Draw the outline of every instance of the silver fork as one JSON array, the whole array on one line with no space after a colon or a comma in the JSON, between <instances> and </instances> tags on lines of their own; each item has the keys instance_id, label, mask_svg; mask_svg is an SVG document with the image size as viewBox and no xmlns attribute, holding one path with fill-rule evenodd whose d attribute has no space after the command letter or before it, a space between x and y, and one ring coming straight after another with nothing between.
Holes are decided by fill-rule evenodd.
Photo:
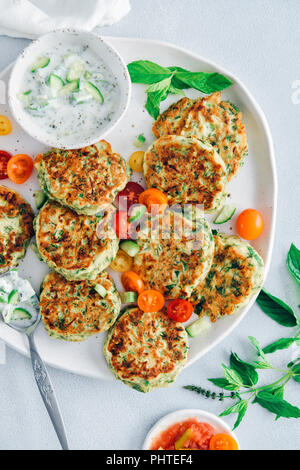
<instances>
[{"instance_id":1,"label":"silver fork","mask_svg":"<svg viewBox=\"0 0 300 470\"><path fill-rule=\"evenodd\" d=\"M47 371L46 367L37 350L34 339L34 334L42 316L38 313L38 316L32 325L22 327L10 324L7 326L9 326L17 331L25 334L28 338L30 351L31 361L35 379L37 385L55 430L60 443L63 450L69 450L64 424L51 381Z\"/></svg>"}]
</instances>

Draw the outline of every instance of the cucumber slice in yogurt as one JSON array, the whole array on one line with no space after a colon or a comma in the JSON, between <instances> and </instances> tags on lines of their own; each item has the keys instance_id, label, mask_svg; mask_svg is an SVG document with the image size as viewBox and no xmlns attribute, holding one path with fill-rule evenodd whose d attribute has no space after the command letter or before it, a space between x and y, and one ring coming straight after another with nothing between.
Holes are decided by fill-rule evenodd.
<instances>
[{"instance_id":1,"label":"cucumber slice in yogurt","mask_svg":"<svg viewBox=\"0 0 300 470\"><path fill-rule=\"evenodd\" d=\"M129 240L127 240L120 243L120 248L130 256L133 257L138 253L139 249L139 247L137 243L133 241Z\"/></svg>"},{"instance_id":2,"label":"cucumber slice in yogurt","mask_svg":"<svg viewBox=\"0 0 300 470\"><path fill-rule=\"evenodd\" d=\"M212 324L208 317L205 316L200 318L196 320L187 327L186 328L187 333L190 337L194 337L202 333L210 328Z\"/></svg>"},{"instance_id":3,"label":"cucumber slice in yogurt","mask_svg":"<svg viewBox=\"0 0 300 470\"><path fill-rule=\"evenodd\" d=\"M47 83L49 85L51 92L52 96L57 96L57 95L59 92L64 86L64 81L57 75L53 73L51 73L48 78Z\"/></svg>"},{"instance_id":4,"label":"cucumber slice in yogurt","mask_svg":"<svg viewBox=\"0 0 300 470\"><path fill-rule=\"evenodd\" d=\"M75 60L72 64L67 74L66 78L67 82L71 82L80 78L83 73L85 69L85 67L82 61L79 60Z\"/></svg>"},{"instance_id":5,"label":"cucumber slice in yogurt","mask_svg":"<svg viewBox=\"0 0 300 470\"><path fill-rule=\"evenodd\" d=\"M41 68L45 68L50 62L50 58L46 57L41 57L37 59L32 66L31 71L33 73L37 71L37 70Z\"/></svg>"},{"instance_id":6,"label":"cucumber slice in yogurt","mask_svg":"<svg viewBox=\"0 0 300 470\"><path fill-rule=\"evenodd\" d=\"M20 302L20 295L18 291L19 290L13 289L8 296L8 304L16 304Z\"/></svg>"},{"instance_id":7,"label":"cucumber slice in yogurt","mask_svg":"<svg viewBox=\"0 0 300 470\"><path fill-rule=\"evenodd\" d=\"M80 81L81 80L73 80L73 81L63 86L58 92L58 96L65 96L79 89Z\"/></svg>"},{"instance_id":8,"label":"cucumber slice in yogurt","mask_svg":"<svg viewBox=\"0 0 300 470\"><path fill-rule=\"evenodd\" d=\"M123 303L135 303L137 300L138 296L137 292L131 291L127 291L129 292L124 292L120 293L121 301Z\"/></svg>"},{"instance_id":9,"label":"cucumber slice in yogurt","mask_svg":"<svg viewBox=\"0 0 300 470\"><path fill-rule=\"evenodd\" d=\"M233 205L224 205L221 211L215 219L214 222L214 224L222 224L226 222L231 219L234 214L236 210L236 207Z\"/></svg>"},{"instance_id":10,"label":"cucumber slice in yogurt","mask_svg":"<svg viewBox=\"0 0 300 470\"><path fill-rule=\"evenodd\" d=\"M94 84L89 81L86 81L83 85L83 89L88 93L97 101L101 103L104 103L104 98L101 92Z\"/></svg>"},{"instance_id":11,"label":"cucumber slice in yogurt","mask_svg":"<svg viewBox=\"0 0 300 470\"><path fill-rule=\"evenodd\" d=\"M26 310L26 309L20 307L13 309L13 313L12 318L15 320L22 320L31 319L32 317L31 313Z\"/></svg>"},{"instance_id":12,"label":"cucumber slice in yogurt","mask_svg":"<svg viewBox=\"0 0 300 470\"><path fill-rule=\"evenodd\" d=\"M105 298L107 294L107 290L101 285L96 285L95 284L94 289L102 298Z\"/></svg>"}]
</instances>

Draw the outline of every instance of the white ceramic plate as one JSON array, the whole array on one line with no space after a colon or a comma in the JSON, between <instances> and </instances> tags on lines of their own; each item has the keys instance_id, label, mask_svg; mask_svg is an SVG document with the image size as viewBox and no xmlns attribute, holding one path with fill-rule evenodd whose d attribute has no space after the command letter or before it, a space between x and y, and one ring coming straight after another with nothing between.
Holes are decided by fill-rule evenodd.
<instances>
[{"instance_id":1,"label":"white ceramic plate","mask_svg":"<svg viewBox=\"0 0 300 470\"><path fill-rule=\"evenodd\" d=\"M156 424L152 427L147 435L143 445L143 450L150 450L152 443L153 439L158 436L161 432L165 430L172 425L176 423L184 421L190 418L197 418L200 422L204 422L212 425L217 433L224 433L228 434L233 437L236 441L238 445L238 449L241 450L240 445L236 436L231 430L229 426L221 419L215 415L203 410L197 409L182 409L169 414L160 419Z\"/></svg>"},{"instance_id":2,"label":"white ceramic plate","mask_svg":"<svg viewBox=\"0 0 300 470\"><path fill-rule=\"evenodd\" d=\"M236 214L246 208L256 208L262 213L265 224L263 233L253 244L264 259L266 274L269 268L273 244L276 207L277 189L273 146L268 124L258 104L240 81L229 72L205 59L180 48L164 43L154 41L117 38L106 38L108 42L114 46L126 63L139 59L148 59L166 66L177 65L195 71L214 71L222 73L230 77L235 84L223 93L223 97L235 103L243 113L249 144L249 155L238 175L228 184L228 191L231 196L228 201L237 205ZM41 324L36 335L37 345L43 358L48 364L71 372L102 379L112 379L113 375L107 366L102 351L104 335L100 334L82 343L71 343L50 339ZM145 97L145 85L133 85L131 103L125 116L119 124L106 138L112 145L114 150L128 159L131 153L136 149L132 144L140 133L144 134L149 145L153 140L151 128L153 120L144 109ZM254 297L249 305L237 315L221 319L202 335L190 340L189 365L209 351L236 327L254 302ZM11 135L0 137L0 148L14 153L27 153L33 156L48 149L24 132L14 121ZM41 281L48 270L46 265L38 260L32 250L28 249L25 259L20 265L20 274L29 278L38 293ZM0 337L8 344L22 353L28 355L28 346L25 338L0 322ZM3 184L18 191L35 207L33 191L39 188L35 172L24 185L15 185L8 180L2 180ZM217 228L229 234L234 233L236 216L231 221ZM8 82L11 66L0 74L0 79ZM11 117L8 105L0 105L0 113ZM172 96L161 105L163 110L179 97ZM118 275L112 273L118 288L122 290ZM142 176L135 174L132 179L144 184ZM187 90L187 95L193 97L199 94L194 90Z\"/></svg>"}]
</instances>

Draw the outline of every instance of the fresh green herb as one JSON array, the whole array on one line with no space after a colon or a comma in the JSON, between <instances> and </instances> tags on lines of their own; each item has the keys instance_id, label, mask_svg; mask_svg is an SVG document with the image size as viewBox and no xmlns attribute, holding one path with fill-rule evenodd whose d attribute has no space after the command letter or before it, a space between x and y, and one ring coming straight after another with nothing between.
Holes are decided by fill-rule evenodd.
<instances>
[{"instance_id":1,"label":"fresh green herb","mask_svg":"<svg viewBox=\"0 0 300 470\"><path fill-rule=\"evenodd\" d=\"M283 326L289 327L293 327L299 324L299 320L296 316L291 308L283 301L267 292L266 290L262 289L259 294L257 298L257 302L260 307L263 311L265 313L275 321Z\"/></svg>"},{"instance_id":2,"label":"fresh green herb","mask_svg":"<svg viewBox=\"0 0 300 470\"><path fill-rule=\"evenodd\" d=\"M287 257L287 260L286 260L288 268L291 274L297 282L299 285L300 283L300 250L298 250L294 244L291 244Z\"/></svg>"},{"instance_id":3,"label":"fresh green herb","mask_svg":"<svg viewBox=\"0 0 300 470\"><path fill-rule=\"evenodd\" d=\"M175 94L184 95L183 89L192 88L199 90L203 93L208 94L225 89L232 84L231 80L219 73L194 72L178 67L164 67L147 60L140 60L129 63L128 68L131 79L133 83L141 83L149 85L146 90L147 95L147 99L145 107L151 116L156 120L160 112L160 103L167 98L169 93Z\"/></svg>"},{"instance_id":4,"label":"fresh green herb","mask_svg":"<svg viewBox=\"0 0 300 470\"><path fill-rule=\"evenodd\" d=\"M207 398L218 399L222 401L229 399L237 401L222 412L220 416L232 414L238 414L233 429L239 426L251 403L259 405L275 415L277 420L279 417L292 418L300 418L300 409L284 399L285 386L291 379L300 384L300 357L289 363L286 369L279 369L273 366L266 356L278 350L286 349L293 343L300 344L300 321L291 308L281 300L262 289L257 299L258 304L265 313L276 322L286 327L298 327L298 330L294 336L289 338L281 338L265 347L261 347L257 339L252 336L248 337L256 351L257 359L249 362L243 361L236 353L231 352L229 360L229 366L222 364L224 377L207 379L218 387L231 393L227 394L223 391L219 393L194 385L188 385L183 388L197 393ZM275 381L266 385L258 385L259 378L258 370L268 369L280 372L280 377ZM295 252L292 244L288 256L293 259L292 263L293 267L300 267L297 263L299 252Z\"/></svg>"}]
</instances>

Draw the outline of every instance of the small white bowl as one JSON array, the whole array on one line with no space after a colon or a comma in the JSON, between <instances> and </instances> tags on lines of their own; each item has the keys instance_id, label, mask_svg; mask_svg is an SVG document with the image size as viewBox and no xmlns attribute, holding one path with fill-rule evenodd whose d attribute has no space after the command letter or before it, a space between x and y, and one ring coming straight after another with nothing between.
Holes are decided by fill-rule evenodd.
<instances>
[{"instance_id":1,"label":"small white bowl","mask_svg":"<svg viewBox=\"0 0 300 470\"><path fill-rule=\"evenodd\" d=\"M102 38L95 34L76 30L65 29L52 32L42 36L30 44L19 56L12 70L8 87L8 98L10 107L14 118L28 134L42 143L51 147L66 149L81 148L93 144L101 139L116 126L124 115L129 105L131 94L131 80L125 63L117 51ZM61 43L65 46L70 46L87 44L91 49L109 68L116 78L120 91L120 97L117 109L113 115L111 121L102 129L94 130L92 134L75 142L74 137L68 136L59 139L54 135L49 135L25 110L22 103L17 96L22 87L24 77L27 70L38 57L47 55L47 51Z\"/></svg>"},{"instance_id":2,"label":"small white bowl","mask_svg":"<svg viewBox=\"0 0 300 470\"><path fill-rule=\"evenodd\" d=\"M165 416L161 419L152 427L147 435L143 445L143 450L151 450L151 446L153 439L157 437L160 433L168 428L172 425L176 423L184 421L190 418L197 418L200 422L205 422L213 426L217 434L218 433L226 433L234 438L238 445L238 449L241 450L240 444L235 434L231 430L229 426L221 419L215 415L203 410L197 409L182 409L169 414Z\"/></svg>"}]
</instances>

